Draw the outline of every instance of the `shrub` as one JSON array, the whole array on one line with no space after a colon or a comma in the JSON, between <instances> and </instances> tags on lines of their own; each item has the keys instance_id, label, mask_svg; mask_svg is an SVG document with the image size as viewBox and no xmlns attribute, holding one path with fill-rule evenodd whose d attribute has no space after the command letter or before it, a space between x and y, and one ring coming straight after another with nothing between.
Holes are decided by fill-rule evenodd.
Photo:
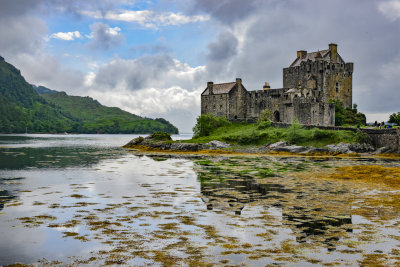
<instances>
[{"instance_id":1,"label":"shrub","mask_svg":"<svg viewBox=\"0 0 400 267\"><path fill-rule=\"evenodd\" d=\"M270 122L271 114L272 114L270 110L266 109L263 111L262 111L258 119L257 124L257 129L265 129L271 126L271 120Z\"/></svg>"},{"instance_id":2,"label":"shrub","mask_svg":"<svg viewBox=\"0 0 400 267\"><path fill-rule=\"evenodd\" d=\"M328 102L336 104L335 105L335 125L337 126L350 125L358 125L356 126L365 125L366 123L366 118L365 114L362 113L357 111L357 104L353 104L353 109L351 108L344 108L344 103L339 100L331 100Z\"/></svg>"},{"instance_id":3,"label":"shrub","mask_svg":"<svg viewBox=\"0 0 400 267\"><path fill-rule=\"evenodd\" d=\"M151 139L157 141L168 141L172 140L171 135L169 133L163 132L155 132L149 136L150 138Z\"/></svg>"},{"instance_id":4,"label":"shrub","mask_svg":"<svg viewBox=\"0 0 400 267\"><path fill-rule=\"evenodd\" d=\"M329 138L333 138L334 137L334 133L330 131L320 129L316 128L312 130L312 139L316 140L320 140Z\"/></svg>"},{"instance_id":5,"label":"shrub","mask_svg":"<svg viewBox=\"0 0 400 267\"><path fill-rule=\"evenodd\" d=\"M355 134L355 141L362 144L362 143L366 143L368 144L372 143L371 137L366 133L364 133L358 130Z\"/></svg>"},{"instance_id":6,"label":"shrub","mask_svg":"<svg viewBox=\"0 0 400 267\"><path fill-rule=\"evenodd\" d=\"M193 127L194 137L195 138L199 137L208 136L216 129L222 126L225 126L231 124L225 117L216 117L212 114L201 114L197 119L196 125Z\"/></svg>"},{"instance_id":7,"label":"shrub","mask_svg":"<svg viewBox=\"0 0 400 267\"><path fill-rule=\"evenodd\" d=\"M302 126L298 123L297 119L294 119L291 126L288 129L286 136L287 141L292 144L294 144L300 141L301 141L302 137L301 134Z\"/></svg>"}]
</instances>

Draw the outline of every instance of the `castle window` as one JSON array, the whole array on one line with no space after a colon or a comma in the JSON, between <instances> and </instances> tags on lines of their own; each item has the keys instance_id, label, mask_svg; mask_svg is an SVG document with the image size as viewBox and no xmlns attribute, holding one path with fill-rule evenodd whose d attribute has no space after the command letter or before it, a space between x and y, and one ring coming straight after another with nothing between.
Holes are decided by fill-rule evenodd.
<instances>
[{"instance_id":1,"label":"castle window","mask_svg":"<svg viewBox=\"0 0 400 267\"><path fill-rule=\"evenodd\" d=\"M214 105L213 107L215 110L216 106L216 105Z\"/></svg>"},{"instance_id":2,"label":"castle window","mask_svg":"<svg viewBox=\"0 0 400 267\"><path fill-rule=\"evenodd\" d=\"M336 93L340 92L339 91L339 85L340 84L336 83Z\"/></svg>"},{"instance_id":3,"label":"castle window","mask_svg":"<svg viewBox=\"0 0 400 267\"><path fill-rule=\"evenodd\" d=\"M206 105L205 108L206 109L209 107Z\"/></svg>"},{"instance_id":4,"label":"castle window","mask_svg":"<svg viewBox=\"0 0 400 267\"><path fill-rule=\"evenodd\" d=\"M224 105L220 105L221 110L223 106Z\"/></svg>"}]
</instances>

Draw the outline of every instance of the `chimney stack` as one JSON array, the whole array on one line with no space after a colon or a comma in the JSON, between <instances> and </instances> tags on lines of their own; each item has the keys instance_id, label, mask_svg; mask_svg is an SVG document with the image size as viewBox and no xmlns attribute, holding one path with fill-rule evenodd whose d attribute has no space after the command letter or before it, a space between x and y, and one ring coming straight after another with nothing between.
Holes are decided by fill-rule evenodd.
<instances>
[{"instance_id":1,"label":"chimney stack","mask_svg":"<svg viewBox=\"0 0 400 267\"><path fill-rule=\"evenodd\" d=\"M330 44L329 45L329 49L331 53L331 62L336 63L337 59L337 44L332 43Z\"/></svg>"},{"instance_id":2,"label":"chimney stack","mask_svg":"<svg viewBox=\"0 0 400 267\"><path fill-rule=\"evenodd\" d=\"M306 56L307 52L308 51L303 50L299 50L298 52L297 50L297 58L302 58L302 57Z\"/></svg>"},{"instance_id":3,"label":"chimney stack","mask_svg":"<svg viewBox=\"0 0 400 267\"><path fill-rule=\"evenodd\" d=\"M209 91L209 94L212 95L213 93L213 82L207 82L207 87Z\"/></svg>"}]
</instances>

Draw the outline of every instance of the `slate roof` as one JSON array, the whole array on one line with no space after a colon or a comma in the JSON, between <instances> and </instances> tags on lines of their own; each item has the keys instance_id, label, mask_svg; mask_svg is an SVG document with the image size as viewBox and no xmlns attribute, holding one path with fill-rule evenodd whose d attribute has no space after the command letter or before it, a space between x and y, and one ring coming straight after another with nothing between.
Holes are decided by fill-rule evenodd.
<instances>
[{"instance_id":1,"label":"slate roof","mask_svg":"<svg viewBox=\"0 0 400 267\"><path fill-rule=\"evenodd\" d=\"M231 82L229 83L213 84L213 94L222 94L229 93L233 88L236 84L236 82ZM209 95L209 91L208 88L201 94L204 95Z\"/></svg>"},{"instance_id":2,"label":"slate roof","mask_svg":"<svg viewBox=\"0 0 400 267\"><path fill-rule=\"evenodd\" d=\"M328 49L324 50L323 50L315 52L308 53L304 56L300 58L298 58L289 66L292 67L300 66L300 63L304 61L309 61L307 60L315 61L317 57L322 56L320 57L325 58L328 54L331 51Z\"/></svg>"}]
</instances>

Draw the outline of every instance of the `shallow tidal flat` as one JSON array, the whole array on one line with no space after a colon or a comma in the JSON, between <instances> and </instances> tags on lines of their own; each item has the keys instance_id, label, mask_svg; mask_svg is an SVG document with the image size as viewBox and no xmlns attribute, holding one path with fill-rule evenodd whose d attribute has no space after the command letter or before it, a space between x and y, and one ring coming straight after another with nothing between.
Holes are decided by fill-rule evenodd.
<instances>
[{"instance_id":1,"label":"shallow tidal flat","mask_svg":"<svg viewBox=\"0 0 400 267\"><path fill-rule=\"evenodd\" d=\"M398 159L332 158L314 158L266 156L230 157L213 156L196 159L185 159L166 156L139 156L124 150L93 151L85 149L67 153L37 153L24 149L2 149L1 158L12 157L19 162L29 155L30 160L18 167L2 168L0 174L0 264L5 265L19 262L27 264L156 265L262 265L276 264L293 265L400 265L400 203L400 163ZM71 156L87 160L71 160Z\"/></svg>"}]
</instances>

